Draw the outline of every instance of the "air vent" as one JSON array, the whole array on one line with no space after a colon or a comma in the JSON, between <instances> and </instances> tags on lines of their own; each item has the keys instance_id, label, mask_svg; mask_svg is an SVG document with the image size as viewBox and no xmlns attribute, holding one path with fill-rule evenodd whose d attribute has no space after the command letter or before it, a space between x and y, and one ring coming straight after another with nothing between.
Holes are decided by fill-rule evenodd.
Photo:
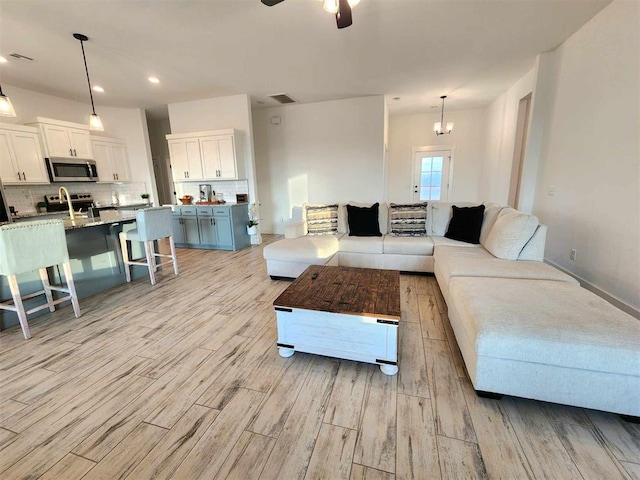
<instances>
[{"instance_id":1,"label":"air vent","mask_svg":"<svg viewBox=\"0 0 640 480\"><path fill-rule=\"evenodd\" d=\"M281 93L283 94L276 94L268 96L271 98L282 104L287 104L296 103L296 100L291 97L287 94Z\"/></svg>"},{"instance_id":2,"label":"air vent","mask_svg":"<svg viewBox=\"0 0 640 480\"><path fill-rule=\"evenodd\" d=\"M20 54L18 53L12 53L8 55L18 60L24 60L33 61L34 59Z\"/></svg>"}]
</instances>

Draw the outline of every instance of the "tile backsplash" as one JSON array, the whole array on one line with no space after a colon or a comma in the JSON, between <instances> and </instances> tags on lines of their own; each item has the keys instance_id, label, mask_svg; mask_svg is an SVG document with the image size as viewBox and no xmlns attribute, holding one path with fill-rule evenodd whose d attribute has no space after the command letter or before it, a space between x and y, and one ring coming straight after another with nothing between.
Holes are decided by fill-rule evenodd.
<instances>
[{"instance_id":1,"label":"tile backsplash","mask_svg":"<svg viewBox=\"0 0 640 480\"><path fill-rule=\"evenodd\" d=\"M152 193L145 182L135 182L119 184L99 183L59 183L47 185L15 186L4 186L5 194L8 205L13 206L19 214L25 214L35 212L37 203L44 200L44 195L57 193L60 186L65 186L71 194L76 193L91 193L95 201L109 206L112 202L112 192L117 192L120 205L136 204L144 202L140 195L144 193ZM237 193L248 193L248 185L247 180L216 181L182 182L174 184L177 199L186 194L192 195L196 201L199 197L199 185L203 183L210 184L216 193L222 193L226 202L235 202ZM155 199L151 196L150 201L155 204Z\"/></svg>"},{"instance_id":2,"label":"tile backsplash","mask_svg":"<svg viewBox=\"0 0 640 480\"><path fill-rule=\"evenodd\" d=\"M177 199L187 194L193 196L195 202L199 197L199 184L207 184L212 186L212 190L218 193L222 193L226 202L236 202L236 194L246 194L248 191L248 184L247 180L228 180L224 181L204 181L182 182L176 182L174 185Z\"/></svg>"},{"instance_id":3,"label":"tile backsplash","mask_svg":"<svg viewBox=\"0 0 640 480\"><path fill-rule=\"evenodd\" d=\"M150 192L145 182L133 182L124 184L90 183L59 183L47 185L13 186L4 186L5 194L8 205L13 206L19 214L23 214L35 212L37 203L44 200L44 196L48 194L57 194L58 190L60 186L65 186L71 194L76 193L91 193L96 202L100 202L104 205L110 205L112 202L112 192L116 191L121 205L142 203L145 201L139 196L143 193L150 193ZM155 199L151 198L152 203Z\"/></svg>"}]
</instances>

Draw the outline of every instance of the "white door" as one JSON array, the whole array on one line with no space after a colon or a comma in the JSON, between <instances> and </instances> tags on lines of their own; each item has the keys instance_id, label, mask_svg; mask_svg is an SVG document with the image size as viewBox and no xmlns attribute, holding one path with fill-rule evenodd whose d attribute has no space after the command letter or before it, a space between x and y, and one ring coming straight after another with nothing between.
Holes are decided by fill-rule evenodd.
<instances>
[{"instance_id":1,"label":"white door","mask_svg":"<svg viewBox=\"0 0 640 480\"><path fill-rule=\"evenodd\" d=\"M73 149L73 156L78 158L89 159L93 158L91 147L90 134L88 130L75 129L71 128L69 130L69 137L72 149Z\"/></svg>"},{"instance_id":2,"label":"white door","mask_svg":"<svg viewBox=\"0 0 640 480\"><path fill-rule=\"evenodd\" d=\"M130 181L127 154L125 145L117 143L109 144L109 153L112 171L116 176L116 181Z\"/></svg>"},{"instance_id":3,"label":"white door","mask_svg":"<svg viewBox=\"0 0 640 480\"><path fill-rule=\"evenodd\" d=\"M22 179L21 174L19 175L18 169L16 164L12 146L11 136L9 131L0 131L0 178L5 185L21 183Z\"/></svg>"},{"instance_id":4,"label":"white door","mask_svg":"<svg viewBox=\"0 0 640 480\"><path fill-rule=\"evenodd\" d=\"M219 177L227 179L233 179L237 178L236 161L234 143L234 139L232 135L218 137L218 144L220 163Z\"/></svg>"},{"instance_id":5,"label":"white door","mask_svg":"<svg viewBox=\"0 0 640 480\"><path fill-rule=\"evenodd\" d=\"M63 157L73 157L73 152L68 134L68 130L66 127L44 124L43 128L46 140L46 145L49 157L54 157L58 156Z\"/></svg>"},{"instance_id":6,"label":"white door","mask_svg":"<svg viewBox=\"0 0 640 480\"><path fill-rule=\"evenodd\" d=\"M441 200L447 200L448 196L449 180L449 172L451 157L451 151L423 151L419 150L414 152L414 171L413 198L415 202Z\"/></svg>"},{"instance_id":7,"label":"white door","mask_svg":"<svg viewBox=\"0 0 640 480\"><path fill-rule=\"evenodd\" d=\"M202 155L202 162L204 171L203 175L205 179L213 179L218 177L218 171L220 167L220 163L217 139L218 137L213 136L211 137L199 138Z\"/></svg>"},{"instance_id":8,"label":"white door","mask_svg":"<svg viewBox=\"0 0 640 480\"><path fill-rule=\"evenodd\" d=\"M22 180L31 183L50 183L45 165L44 158L41 152L39 141L37 134L25 132L12 132L11 136L17 165L19 170L22 174Z\"/></svg>"}]
</instances>

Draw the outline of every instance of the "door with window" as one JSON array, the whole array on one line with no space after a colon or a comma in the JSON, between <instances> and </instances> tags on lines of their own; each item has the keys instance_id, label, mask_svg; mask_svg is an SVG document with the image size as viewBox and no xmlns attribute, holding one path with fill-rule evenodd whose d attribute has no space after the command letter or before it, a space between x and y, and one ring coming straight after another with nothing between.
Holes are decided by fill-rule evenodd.
<instances>
[{"instance_id":1,"label":"door with window","mask_svg":"<svg viewBox=\"0 0 640 480\"><path fill-rule=\"evenodd\" d=\"M416 150L414 153L414 180L413 197L414 201L419 202L441 200L447 200L448 196L449 182L449 174L451 158L451 151L443 150Z\"/></svg>"}]
</instances>

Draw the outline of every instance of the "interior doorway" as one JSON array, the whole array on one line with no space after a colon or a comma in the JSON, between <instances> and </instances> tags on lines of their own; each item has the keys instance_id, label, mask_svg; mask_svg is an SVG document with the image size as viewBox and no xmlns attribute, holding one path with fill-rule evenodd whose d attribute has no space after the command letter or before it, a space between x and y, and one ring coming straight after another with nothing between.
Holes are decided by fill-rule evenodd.
<instances>
[{"instance_id":1,"label":"interior doorway","mask_svg":"<svg viewBox=\"0 0 640 480\"><path fill-rule=\"evenodd\" d=\"M447 200L450 183L449 172L450 172L451 154L451 150L437 150L426 147L414 149L413 158L414 163L413 182L413 201L420 202L435 200Z\"/></svg>"},{"instance_id":2,"label":"interior doorway","mask_svg":"<svg viewBox=\"0 0 640 480\"><path fill-rule=\"evenodd\" d=\"M520 193L522 181L524 157L527 142L528 132L529 117L531 105L532 94L530 93L519 101L517 124L510 183L508 199L508 205L516 209L519 209Z\"/></svg>"}]
</instances>

